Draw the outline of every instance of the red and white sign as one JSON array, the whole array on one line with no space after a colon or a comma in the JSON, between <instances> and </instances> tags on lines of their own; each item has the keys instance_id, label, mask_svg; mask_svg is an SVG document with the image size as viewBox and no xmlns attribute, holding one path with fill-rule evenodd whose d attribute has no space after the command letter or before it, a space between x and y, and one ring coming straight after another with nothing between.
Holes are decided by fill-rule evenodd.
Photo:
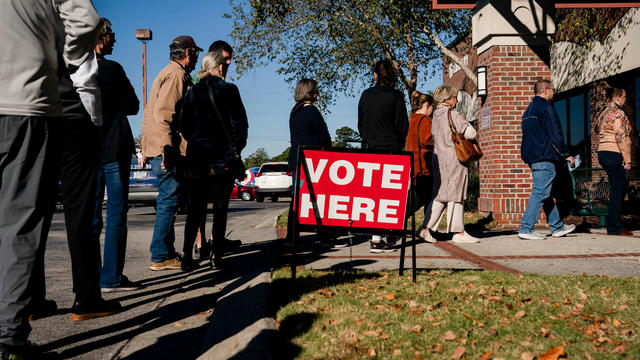
<instances>
[{"instance_id":1,"label":"red and white sign","mask_svg":"<svg viewBox=\"0 0 640 360\"><path fill-rule=\"evenodd\" d=\"M322 226L348 227L351 220L351 228L366 228L396 230L404 230L407 199L411 178L411 154L394 155L353 152L346 152L311 150L303 149L310 179L306 179L302 166L299 167L301 184L298 194L298 222L303 225L317 225L311 196L308 186L311 182Z\"/></svg>"}]
</instances>

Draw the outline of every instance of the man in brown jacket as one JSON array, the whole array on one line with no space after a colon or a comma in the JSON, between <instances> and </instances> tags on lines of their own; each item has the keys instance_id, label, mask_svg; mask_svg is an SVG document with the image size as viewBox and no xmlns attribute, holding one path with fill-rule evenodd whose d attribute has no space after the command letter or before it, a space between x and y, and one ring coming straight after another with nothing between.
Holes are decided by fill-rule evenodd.
<instances>
[{"instance_id":1,"label":"man in brown jacket","mask_svg":"<svg viewBox=\"0 0 640 360\"><path fill-rule=\"evenodd\" d=\"M155 271L171 269L181 269L181 263L177 256L174 246L175 238L174 225L175 217L178 211L179 199L182 189L183 178L181 162L186 152L186 142L179 133L177 120L183 96L193 84L190 73L195 68L201 48L196 45L192 37L188 36L179 36L170 43L170 54L171 62L158 74L153 83L148 104L145 108L143 116L141 146L144 160L151 163L153 173L159 179L158 192L156 203L156 220L150 248L151 256L150 269Z\"/></svg>"}]
</instances>

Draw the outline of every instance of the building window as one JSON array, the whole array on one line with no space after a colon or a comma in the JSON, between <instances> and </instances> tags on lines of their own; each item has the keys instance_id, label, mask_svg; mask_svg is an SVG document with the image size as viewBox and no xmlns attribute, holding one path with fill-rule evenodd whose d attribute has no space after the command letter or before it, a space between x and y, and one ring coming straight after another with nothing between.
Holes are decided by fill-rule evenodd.
<instances>
[{"instance_id":1,"label":"building window","mask_svg":"<svg viewBox=\"0 0 640 360\"><path fill-rule=\"evenodd\" d=\"M584 167L591 167L591 142L590 134L591 130L590 121L590 94L587 92L582 92L571 96L567 96L554 102L554 105L558 113L560 120L565 141L572 156L580 155Z\"/></svg>"}]
</instances>

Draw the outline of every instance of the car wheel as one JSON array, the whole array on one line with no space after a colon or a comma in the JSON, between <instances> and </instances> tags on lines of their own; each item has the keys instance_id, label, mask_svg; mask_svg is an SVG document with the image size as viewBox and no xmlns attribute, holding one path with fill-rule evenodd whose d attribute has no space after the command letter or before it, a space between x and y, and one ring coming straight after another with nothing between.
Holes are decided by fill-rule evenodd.
<instances>
[{"instance_id":1,"label":"car wheel","mask_svg":"<svg viewBox=\"0 0 640 360\"><path fill-rule=\"evenodd\" d=\"M248 201L252 200L252 196L250 192L248 191L243 191L242 190L241 195L242 200L247 201Z\"/></svg>"},{"instance_id":2,"label":"car wheel","mask_svg":"<svg viewBox=\"0 0 640 360\"><path fill-rule=\"evenodd\" d=\"M264 201L264 197L261 195L257 194L256 197L256 201L260 203Z\"/></svg>"},{"instance_id":3,"label":"car wheel","mask_svg":"<svg viewBox=\"0 0 640 360\"><path fill-rule=\"evenodd\" d=\"M276 196L272 196L271 199L272 202L276 202L278 201L278 197Z\"/></svg>"}]
</instances>

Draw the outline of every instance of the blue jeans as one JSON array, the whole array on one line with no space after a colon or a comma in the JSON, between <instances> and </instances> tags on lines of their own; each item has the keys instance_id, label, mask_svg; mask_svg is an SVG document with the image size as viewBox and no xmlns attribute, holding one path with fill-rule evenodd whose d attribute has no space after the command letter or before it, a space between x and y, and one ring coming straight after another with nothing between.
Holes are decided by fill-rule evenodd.
<instances>
[{"instance_id":1,"label":"blue jeans","mask_svg":"<svg viewBox=\"0 0 640 360\"><path fill-rule=\"evenodd\" d=\"M607 151L598 151L598 161L607 173L610 187L608 207L607 230L607 234L617 234L624 230L624 227L621 220L622 206L626 189L626 172L623 166L623 158L620 153Z\"/></svg>"},{"instance_id":2,"label":"blue jeans","mask_svg":"<svg viewBox=\"0 0 640 360\"><path fill-rule=\"evenodd\" d=\"M553 162L548 162L544 161L534 163L530 165L533 179L533 188L525 211L522 217L521 225L519 233L528 234L534 232L534 225L537 223L541 207L544 211L552 232L560 231L564 225L560 218L559 213L554 201L550 196L553 182L556 174L555 165Z\"/></svg>"},{"instance_id":3,"label":"blue jeans","mask_svg":"<svg viewBox=\"0 0 640 360\"><path fill-rule=\"evenodd\" d=\"M130 159L125 159L100 165L98 170L96 199L93 224L93 234L95 241L99 241L103 225L102 212L102 204L106 185L108 196L106 206L107 213L106 220L103 260L100 272L100 286L103 288L116 287L120 285L124 266L127 238L127 223Z\"/></svg>"},{"instance_id":4,"label":"blue jeans","mask_svg":"<svg viewBox=\"0 0 640 360\"><path fill-rule=\"evenodd\" d=\"M156 201L156 218L153 235L150 246L151 258L151 262L161 262L175 256L175 238L174 223L179 206L180 198L182 194L182 186L183 178L180 174L180 170L174 169L170 173L161 169L162 156L151 158L152 171L159 181L158 190L158 195Z\"/></svg>"}]
</instances>

